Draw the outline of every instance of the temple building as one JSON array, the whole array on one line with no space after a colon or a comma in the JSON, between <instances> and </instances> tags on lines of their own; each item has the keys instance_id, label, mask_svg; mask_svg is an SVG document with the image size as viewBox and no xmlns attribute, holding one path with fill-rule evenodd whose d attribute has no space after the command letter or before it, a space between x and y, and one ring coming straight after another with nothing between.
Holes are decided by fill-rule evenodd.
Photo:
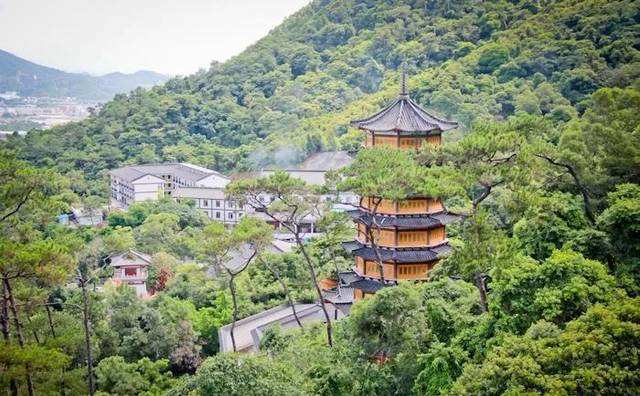
<instances>
[{"instance_id":1,"label":"temple building","mask_svg":"<svg viewBox=\"0 0 640 396\"><path fill-rule=\"evenodd\" d=\"M341 273L337 288L327 292L325 298L339 306L353 295L352 300L358 300L374 294L377 290L404 280L427 280L429 271L433 268L441 257L450 251L445 228L446 224L457 219L456 215L449 213L438 198L422 196L413 196L408 199L394 202L374 197L361 197L359 207L350 213L358 229L356 240L343 244L355 257L355 266L352 271ZM366 134L365 147L387 146L399 149L417 149L424 144L441 145L441 134L457 127L457 123L433 116L411 99L406 89L406 73L403 71L400 95L392 104L370 117L351 122ZM375 249L371 243L367 230L372 230L375 237ZM378 256L384 265L381 276Z\"/></svg>"},{"instance_id":2,"label":"temple building","mask_svg":"<svg viewBox=\"0 0 640 396\"><path fill-rule=\"evenodd\" d=\"M115 285L126 284L133 288L136 292L136 295L143 298L148 296L148 291L146 287L146 283L148 276L148 269L152 264L152 258L148 255L133 250L129 250L121 253L114 254L106 258L105 262L111 266L114 270L112 281Z\"/></svg>"}]
</instances>

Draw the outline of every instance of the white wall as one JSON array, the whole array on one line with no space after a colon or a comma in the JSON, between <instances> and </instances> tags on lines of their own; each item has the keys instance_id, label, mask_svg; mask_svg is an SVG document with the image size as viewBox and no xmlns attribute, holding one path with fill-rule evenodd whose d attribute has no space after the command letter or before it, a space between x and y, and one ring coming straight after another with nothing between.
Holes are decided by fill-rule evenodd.
<instances>
[{"instance_id":1,"label":"white wall","mask_svg":"<svg viewBox=\"0 0 640 396\"><path fill-rule=\"evenodd\" d=\"M216 174L212 174L202 179L197 181L196 185L200 187L219 188L223 188L229 183L229 179L220 175Z\"/></svg>"},{"instance_id":2,"label":"white wall","mask_svg":"<svg viewBox=\"0 0 640 396\"><path fill-rule=\"evenodd\" d=\"M164 181L161 179L151 175L147 175L133 182L134 190L134 201L137 202L149 200L158 200L163 194L163 189Z\"/></svg>"}]
</instances>

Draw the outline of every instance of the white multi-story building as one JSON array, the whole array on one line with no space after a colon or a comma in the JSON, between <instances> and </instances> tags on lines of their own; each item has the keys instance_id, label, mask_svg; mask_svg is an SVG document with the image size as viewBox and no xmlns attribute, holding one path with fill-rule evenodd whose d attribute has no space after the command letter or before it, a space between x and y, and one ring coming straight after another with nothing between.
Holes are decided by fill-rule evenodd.
<instances>
[{"instance_id":1,"label":"white multi-story building","mask_svg":"<svg viewBox=\"0 0 640 396\"><path fill-rule=\"evenodd\" d=\"M174 198L181 201L190 199L194 201L197 208L204 212L210 219L220 221L227 224L236 224L245 214L245 209L236 201L229 199L225 196L224 188L192 187L181 187L176 189L173 195Z\"/></svg>"},{"instance_id":2,"label":"white multi-story building","mask_svg":"<svg viewBox=\"0 0 640 396\"><path fill-rule=\"evenodd\" d=\"M156 200L164 196L168 196L178 200L193 200L197 208L203 211L210 219L219 221L229 224L235 224L244 214L244 210L237 202L227 199L224 192L224 187L230 182L229 178L215 171L187 163L171 163L167 164L141 165L127 166L109 171L111 179L111 196L112 206L125 209L133 203L149 200Z\"/></svg>"}]
</instances>

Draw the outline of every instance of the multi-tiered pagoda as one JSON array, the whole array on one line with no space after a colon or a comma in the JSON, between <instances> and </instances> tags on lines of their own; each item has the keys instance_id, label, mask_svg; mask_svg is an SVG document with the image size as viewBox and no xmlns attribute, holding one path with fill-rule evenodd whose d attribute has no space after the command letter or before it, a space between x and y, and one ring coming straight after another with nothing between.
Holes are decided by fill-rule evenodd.
<instances>
[{"instance_id":1,"label":"multi-tiered pagoda","mask_svg":"<svg viewBox=\"0 0 640 396\"><path fill-rule=\"evenodd\" d=\"M340 288L353 291L353 299L358 300L371 295L384 286L397 284L401 280L426 280L429 272L443 255L451 250L446 237L445 225L458 217L447 212L439 198L412 195L409 199L394 202L374 197L361 197L359 208L350 212L357 226L358 232L356 240L344 245L355 257L355 266L352 272L340 273ZM406 88L406 75L403 71L401 94L391 105L370 117L352 122L352 125L366 132L365 147L386 146L401 149L418 149L423 143L440 145L442 133L457 127L457 123L438 118L428 113L410 98ZM370 242L368 230L374 230L375 248ZM378 257L383 263L383 273L381 277ZM340 290L338 294L344 297L345 293Z\"/></svg>"}]
</instances>

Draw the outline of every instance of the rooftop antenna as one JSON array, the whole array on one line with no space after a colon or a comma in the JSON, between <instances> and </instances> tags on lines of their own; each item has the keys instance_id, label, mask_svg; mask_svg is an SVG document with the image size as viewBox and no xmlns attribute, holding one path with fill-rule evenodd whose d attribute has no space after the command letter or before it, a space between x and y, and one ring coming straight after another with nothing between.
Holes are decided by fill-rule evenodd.
<instances>
[{"instance_id":1,"label":"rooftop antenna","mask_svg":"<svg viewBox=\"0 0 640 396\"><path fill-rule=\"evenodd\" d=\"M407 68L406 61L403 61L402 65L401 66L401 96L406 97L408 97L407 82Z\"/></svg>"}]
</instances>

